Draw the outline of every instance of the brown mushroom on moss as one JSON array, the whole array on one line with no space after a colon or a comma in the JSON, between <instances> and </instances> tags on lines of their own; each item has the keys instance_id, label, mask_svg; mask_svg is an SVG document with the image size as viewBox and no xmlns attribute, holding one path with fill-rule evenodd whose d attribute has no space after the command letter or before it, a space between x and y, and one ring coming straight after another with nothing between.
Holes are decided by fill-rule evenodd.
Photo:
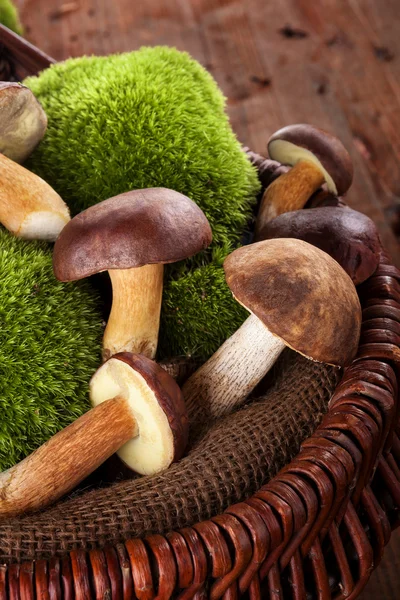
<instances>
[{"instance_id":1,"label":"brown mushroom on moss","mask_svg":"<svg viewBox=\"0 0 400 600\"><path fill-rule=\"evenodd\" d=\"M103 341L103 359L107 358L120 351L137 352L154 359L157 347L163 283L164 264L180 261L201 251L211 243L212 235L208 221L199 207L187 197L173 190L162 188L149 188L125 193L96 204L74 217L61 233L54 247L53 262L55 276L62 281L77 280L107 270L111 279L113 291L113 302Z\"/></svg>"},{"instance_id":2,"label":"brown mushroom on moss","mask_svg":"<svg viewBox=\"0 0 400 600\"><path fill-rule=\"evenodd\" d=\"M295 238L305 241L319 248L334 258L348 274L356 286L372 276L378 266L381 248L378 232L373 221L363 214L350 208L330 207L325 207L294 211L283 214L265 224L259 233L260 240L279 238Z\"/></svg>"},{"instance_id":3,"label":"brown mushroom on moss","mask_svg":"<svg viewBox=\"0 0 400 600\"><path fill-rule=\"evenodd\" d=\"M41 105L29 88L19 83L11 82L0 82L0 152L9 158L16 162L21 163L26 160L43 137L47 127L47 117Z\"/></svg>"},{"instance_id":4,"label":"brown mushroom on moss","mask_svg":"<svg viewBox=\"0 0 400 600\"><path fill-rule=\"evenodd\" d=\"M39 239L53 241L57 238L60 232L70 219L69 209L60 196L42 179L36 175L0 153L0 223L16 236L26 239Z\"/></svg>"},{"instance_id":5,"label":"brown mushroom on moss","mask_svg":"<svg viewBox=\"0 0 400 600\"><path fill-rule=\"evenodd\" d=\"M353 176L353 166L348 152L337 138L322 130L307 124L299 124L285 127L271 136L268 143L268 150L270 158L283 164L293 166L288 172L279 176L266 190L263 197L256 223L256 229L255 238L259 240L259 232L266 222L283 213L303 208L310 197L322 184L326 183L328 190L335 195L342 195L347 191L351 184Z\"/></svg>"},{"instance_id":6,"label":"brown mushroom on moss","mask_svg":"<svg viewBox=\"0 0 400 600\"><path fill-rule=\"evenodd\" d=\"M121 353L104 363L94 375L90 384L90 394L94 408L53 437L25 459L0 475L0 517L9 517L44 508L71 490L116 451L129 468L142 475L152 474L163 470L182 457L188 440L188 420L181 390L173 379L157 364L143 356Z\"/></svg>"},{"instance_id":7,"label":"brown mushroom on moss","mask_svg":"<svg viewBox=\"0 0 400 600\"><path fill-rule=\"evenodd\" d=\"M237 249L225 259L224 266L227 283L237 301L243 305L251 314L241 327L226 341L212 357L187 380L182 389L191 422L208 421L228 413L242 404L252 390L273 365L282 351L287 346L313 360L337 366L347 365L355 356L358 346L361 322L361 308L354 284L337 262L324 252L305 242L294 239L274 239L260 242Z\"/></svg>"}]
</instances>

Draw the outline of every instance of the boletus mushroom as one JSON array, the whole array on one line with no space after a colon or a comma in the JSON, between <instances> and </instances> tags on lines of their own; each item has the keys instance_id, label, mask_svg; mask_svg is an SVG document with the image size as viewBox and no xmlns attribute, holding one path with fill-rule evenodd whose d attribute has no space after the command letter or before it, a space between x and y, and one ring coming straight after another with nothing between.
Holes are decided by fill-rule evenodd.
<instances>
[{"instance_id":1,"label":"boletus mushroom","mask_svg":"<svg viewBox=\"0 0 400 600\"><path fill-rule=\"evenodd\" d=\"M68 207L62 199L49 184L33 173L0 153L0 223L16 236L26 239L39 239L53 241L57 238L60 232L70 219Z\"/></svg>"},{"instance_id":2,"label":"boletus mushroom","mask_svg":"<svg viewBox=\"0 0 400 600\"><path fill-rule=\"evenodd\" d=\"M267 187L261 202L260 208L256 223L255 239L259 240L259 232L266 222L285 212L301 209L312 195L322 184L326 183L328 190L336 196L344 194L350 186L353 178L353 166L348 152L337 138L322 130L307 124L298 124L285 127L272 135L268 142L268 150L270 158L283 164L293 166L288 172L281 175Z\"/></svg>"},{"instance_id":3,"label":"boletus mushroom","mask_svg":"<svg viewBox=\"0 0 400 600\"><path fill-rule=\"evenodd\" d=\"M0 82L0 152L9 158L16 162L21 163L26 160L43 137L47 127L47 117L41 105L29 88L19 83L11 82Z\"/></svg>"},{"instance_id":4,"label":"boletus mushroom","mask_svg":"<svg viewBox=\"0 0 400 600\"><path fill-rule=\"evenodd\" d=\"M374 273L378 265L381 248L378 232L373 221L365 215L349 208L331 207L323 207L305 210L301 210L285 213L264 224L259 233L260 240L279 238L296 238L307 242L319 248L334 258L348 274L355 285L362 283Z\"/></svg>"},{"instance_id":5,"label":"boletus mushroom","mask_svg":"<svg viewBox=\"0 0 400 600\"><path fill-rule=\"evenodd\" d=\"M150 358L154 358L157 347L163 283L164 264L180 261L201 251L211 243L212 235L208 221L199 207L187 197L173 190L162 188L149 188L125 193L96 204L74 217L63 230L54 247L53 262L55 276L62 281L77 280L107 270L112 282L113 302L103 341L103 356L105 360L119 351L141 353Z\"/></svg>"},{"instance_id":6,"label":"boletus mushroom","mask_svg":"<svg viewBox=\"0 0 400 600\"><path fill-rule=\"evenodd\" d=\"M57 434L21 462L0 474L0 517L8 517L44 508L70 491L117 450L126 465L136 472L143 475L156 473L169 467L172 462L181 459L186 446L188 437L188 420L181 390L175 382L160 366L143 356L123 353L114 356L95 373L90 384L90 395L94 408Z\"/></svg>"},{"instance_id":7,"label":"boletus mushroom","mask_svg":"<svg viewBox=\"0 0 400 600\"><path fill-rule=\"evenodd\" d=\"M182 389L190 420L194 423L207 422L230 412L242 404L252 390L270 369L286 346L315 361L337 366L347 365L355 356L358 346L361 322L361 307L353 282L337 262L324 252L308 243L295 239L272 239L239 248L226 258L224 264L226 280L234 296L251 314L243 324L218 350L210 359L187 380Z\"/></svg>"}]
</instances>

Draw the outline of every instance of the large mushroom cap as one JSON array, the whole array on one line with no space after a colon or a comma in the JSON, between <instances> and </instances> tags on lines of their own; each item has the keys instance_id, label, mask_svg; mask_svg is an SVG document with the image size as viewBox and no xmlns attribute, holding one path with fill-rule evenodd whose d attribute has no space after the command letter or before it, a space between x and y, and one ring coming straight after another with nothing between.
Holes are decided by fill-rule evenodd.
<instances>
[{"instance_id":1,"label":"large mushroom cap","mask_svg":"<svg viewBox=\"0 0 400 600\"><path fill-rule=\"evenodd\" d=\"M334 258L351 278L355 285L360 284L373 274L378 266L381 247L378 233L374 222L367 216L351 209L331 206L285 213L264 224L259 233L259 240L278 238L294 238L303 240L319 248Z\"/></svg>"},{"instance_id":2,"label":"large mushroom cap","mask_svg":"<svg viewBox=\"0 0 400 600\"><path fill-rule=\"evenodd\" d=\"M272 333L282 339L288 346L307 357L320 362L341 366L348 364L355 355L358 347L361 322L361 308L354 285L349 277L336 261L324 252L305 242L294 239L274 239L260 242L237 249L225 259L224 266L226 280L236 299L252 313L258 317Z\"/></svg>"},{"instance_id":3,"label":"large mushroom cap","mask_svg":"<svg viewBox=\"0 0 400 600\"><path fill-rule=\"evenodd\" d=\"M0 152L9 158L19 163L23 162L30 154L44 136L47 126L47 117L41 105L29 88L14 82L0 82Z\"/></svg>"},{"instance_id":4,"label":"large mushroom cap","mask_svg":"<svg viewBox=\"0 0 400 600\"><path fill-rule=\"evenodd\" d=\"M129 403L137 424L138 435L121 447L117 455L135 472L145 475L156 473L166 468L173 462L182 458L188 439L188 419L185 405L181 390L169 374L156 363L142 355L127 353L118 353L111 358L96 371L90 382L90 396L93 407L116 396L124 397Z\"/></svg>"},{"instance_id":5,"label":"large mushroom cap","mask_svg":"<svg viewBox=\"0 0 400 600\"><path fill-rule=\"evenodd\" d=\"M210 226L202 210L189 198L175 191L164 188L149 188L128 192L98 203L74 217L63 230L54 247L53 263L55 276L62 281L77 280L108 269L127 269L148 264L176 262L189 257L204 249L211 243L212 235Z\"/></svg>"},{"instance_id":6,"label":"large mushroom cap","mask_svg":"<svg viewBox=\"0 0 400 600\"><path fill-rule=\"evenodd\" d=\"M343 195L351 185L353 176L353 166L350 156L338 138L322 130L307 124L297 124L284 127L272 135L268 142L268 150L270 158L284 164L294 165L301 160L307 160L314 163L323 172L329 191L337 195Z\"/></svg>"}]
</instances>

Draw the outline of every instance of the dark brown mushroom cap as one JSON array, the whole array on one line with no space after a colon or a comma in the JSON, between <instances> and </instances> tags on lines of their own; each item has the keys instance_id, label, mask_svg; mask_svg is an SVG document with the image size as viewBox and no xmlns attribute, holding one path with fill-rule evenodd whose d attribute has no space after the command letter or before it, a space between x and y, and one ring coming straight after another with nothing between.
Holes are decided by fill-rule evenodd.
<instances>
[{"instance_id":1,"label":"dark brown mushroom cap","mask_svg":"<svg viewBox=\"0 0 400 600\"><path fill-rule=\"evenodd\" d=\"M282 163L293 165L301 159L311 160L322 167L329 190L338 196L345 193L351 185L353 177L353 166L350 156L338 138L322 130L307 124L297 124L282 128L272 135L268 142L268 150L270 158Z\"/></svg>"},{"instance_id":2,"label":"dark brown mushroom cap","mask_svg":"<svg viewBox=\"0 0 400 600\"><path fill-rule=\"evenodd\" d=\"M259 318L272 333L283 340L286 345L309 358L325 363L341 366L348 364L354 357L357 351L361 324L361 308L354 284L342 268L326 253L303 241L294 239L274 239L260 242L237 249L225 259L224 266L226 281L236 299L252 313Z\"/></svg>"},{"instance_id":3,"label":"dark brown mushroom cap","mask_svg":"<svg viewBox=\"0 0 400 600\"><path fill-rule=\"evenodd\" d=\"M55 276L62 281L77 280L105 270L114 269L127 269L148 264L176 262L189 257L203 250L211 243L212 235L210 226L203 212L192 200L176 191L164 188L148 188L140 190L135 190L119 195L94 205L73 218L62 231L54 247L53 264Z\"/></svg>"},{"instance_id":4,"label":"dark brown mushroom cap","mask_svg":"<svg viewBox=\"0 0 400 600\"><path fill-rule=\"evenodd\" d=\"M349 208L331 207L324 207L305 210L294 211L282 214L264 225L259 235L260 240L279 238L294 238L302 240L319 248L334 258L348 274L356 286L360 284L373 274L378 266L381 247L378 233L374 222L365 215Z\"/></svg>"},{"instance_id":5,"label":"dark brown mushroom cap","mask_svg":"<svg viewBox=\"0 0 400 600\"><path fill-rule=\"evenodd\" d=\"M166 416L174 439L174 461L179 460L183 455L188 442L189 426L189 421L185 403L181 389L174 379L161 367L154 361L140 354L136 354L125 352L115 354L112 358L126 363L134 370L140 373L157 398L159 404Z\"/></svg>"}]
</instances>

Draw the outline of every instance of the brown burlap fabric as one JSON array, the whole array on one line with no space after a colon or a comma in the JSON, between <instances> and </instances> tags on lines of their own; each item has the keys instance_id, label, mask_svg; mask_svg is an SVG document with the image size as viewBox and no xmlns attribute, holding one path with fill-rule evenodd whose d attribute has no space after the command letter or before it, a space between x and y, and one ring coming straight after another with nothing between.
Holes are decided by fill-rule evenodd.
<instances>
[{"instance_id":1,"label":"brown burlap fabric","mask_svg":"<svg viewBox=\"0 0 400 600\"><path fill-rule=\"evenodd\" d=\"M246 407L214 424L194 445L187 456L164 473L155 476L123 481L70 498L42 513L3 521L0 525L0 559L5 562L46 557L79 548L100 547L154 532L162 532L190 525L224 511L229 505L244 499L252 494L295 455L302 440L310 435L326 410L329 399L340 378L339 370L309 361L287 349L275 369L275 382L262 397L254 400Z\"/></svg>"}]
</instances>

